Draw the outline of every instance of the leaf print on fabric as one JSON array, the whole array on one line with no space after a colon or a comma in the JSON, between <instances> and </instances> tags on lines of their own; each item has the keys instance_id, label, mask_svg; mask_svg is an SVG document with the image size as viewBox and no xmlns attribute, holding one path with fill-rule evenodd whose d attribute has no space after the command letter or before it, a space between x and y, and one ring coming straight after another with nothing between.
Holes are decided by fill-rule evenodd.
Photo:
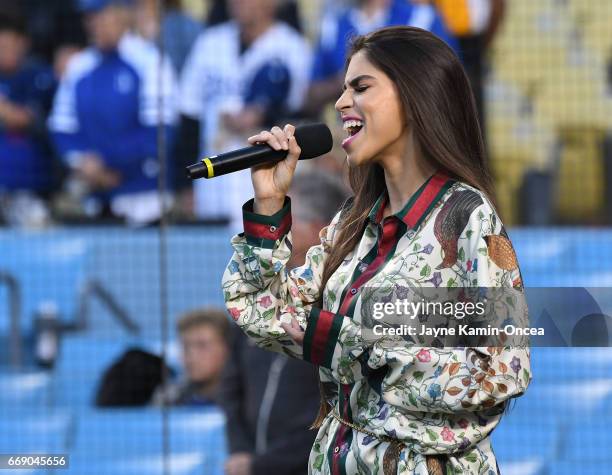
<instances>
[{"instance_id":1,"label":"leaf print on fabric","mask_svg":"<svg viewBox=\"0 0 612 475\"><path fill-rule=\"evenodd\" d=\"M518 268L518 261L513 247L509 239L500 235L489 235L484 237L488 247L488 255L495 264L502 269L510 271Z\"/></svg>"},{"instance_id":2,"label":"leaf print on fabric","mask_svg":"<svg viewBox=\"0 0 612 475\"><path fill-rule=\"evenodd\" d=\"M304 265L289 271L287 263L291 256L291 231L276 241L272 249L249 245L241 235L231 239L235 252L224 274L223 293L229 313L258 346L305 360L304 347L295 344L279 325L292 314L307 331L323 321L320 333L315 333L321 363L319 373L325 388L325 398L338 414L346 414L349 421L374 433L376 437L350 429L339 431L340 423L332 417L324 419L310 457L310 475L328 475L336 470L346 473L382 474L385 445L378 436L393 436L406 443L398 465L402 474L427 473L424 453L455 454L452 468L464 474L495 472L495 455L491 449L489 435L501 418L493 407L524 392L531 379L528 348L507 347L475 348L426 346L409 338L380 338L365 342L360 334L371 317L371 300L367 288L376 289L384 302L419 299L418 289L446 287L481 289L503 286L512 288L519 277L519 270L503 270L491 255L485 236L506 236L494 211L482 193L464 184L455 183L434 207L424 207L430 214L404 234L399 233L383 268L369 279L367 287L361 284L350 305L342 305L356 275L364 271L378 245L376 228L369 224L356 247L345 256L342 264L329 280L325 289L318 288L326 257L326 245L316 246L308 251ZM462 211L470 207L447 202L452 197L477 197L478 209L462 218ZM321 241L333 243L334 223L321 236ZM439 241L435 230L442 228L455 242ZM324 305L313 314L312 303L321 297ZM454 253L455 259L449 267L437 267ZM511 302L516 309L521 308L521 298ZM422 313L414 324L424 323ZM472 299L472 293L466 290L466 298ZM511 304L501 300L504 309Z\"/></svg>"}]
</instances>

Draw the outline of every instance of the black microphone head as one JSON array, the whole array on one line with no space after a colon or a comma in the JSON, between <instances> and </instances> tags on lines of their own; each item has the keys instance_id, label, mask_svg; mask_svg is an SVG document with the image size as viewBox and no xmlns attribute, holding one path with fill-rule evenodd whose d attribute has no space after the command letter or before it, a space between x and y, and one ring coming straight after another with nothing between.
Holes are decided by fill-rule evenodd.
<instances>
[{"instance_id":1,"label":"black microphone head","mask_svg":"<svg viewBox=\"0 0 612 475\"><path fill-rule=\"evenodd\" d=\"M333 144L333 139L330 129L324 123L314 123L296 127L295 134L296 141L300 148L301 148L300 159L311 159L327 153L331 151Z\"/></svg>"}]
</instances>

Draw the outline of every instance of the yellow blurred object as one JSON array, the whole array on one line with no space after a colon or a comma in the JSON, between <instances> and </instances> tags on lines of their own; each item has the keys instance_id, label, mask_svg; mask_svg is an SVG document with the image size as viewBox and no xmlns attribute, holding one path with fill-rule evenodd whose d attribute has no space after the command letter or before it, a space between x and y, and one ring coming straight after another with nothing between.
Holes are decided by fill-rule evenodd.
<instances>
[{"instance_id":1,"label":"yellow blurred object","mask_svg":"<svg viewBox=\"0 0 612 475\"><path fill-rule=\"evenodd\" d=\"M486 92L488 146L492 170L496 181L498 203L505 222L509 224L516 224L518 220L517 211L519 203L519 191L525 173L530 169L545 170L550 168L556 142L555 132L545 123L541 122L532 114L529 99L515 86L492 75L488 82Z\"/></svg>"},{"instance_id":2,"label":"yellow blurred object","mask_svg":"<svg viewBox=\"0 0 612 475\"><path fill-rule=\"evenodd\" d=\"M435 4L449 30L456 36L461 36L468 35L471 31L471 21L468 0L435 0Z\"/></svg>"},{"instance_id":3,"label":"yellow blurred object","mask_svg":"<svg viewBox=\"0 0 612 475\"><path fill-rule=\"evenodd\" d=\"M612 102L607 91L605 65L587 50L579 50L574 55L573 64L569 63L558 67L549 69L535 96L535 105L536 113L541 120L559 129L585 128L608 129L612 127Z\"/></svg>"},{"instance_id":4,"label":"yellow blurred object","mask_svg":"<svg viewBox=\"0 0 612 475\"><path fill-rule=\"evenodd\" d=\"M559 6L555 0L513 0L507 3L507 15L493 44L491 52L492 65L499 77L520 87L525 94L538 87L539 82L545 78L548 70L564 64L566 60L567 50L573 28L570 18L565 9Z\"/></svg>"},{"instance_id":5,"label":"yellow blurred object","mask_svg":"<svg viewBox=\"0 0 612 475\"><path fill-rule=\"evenodd\" d=\"M184 11L202 22L206 17L208 12L212 5L212 0L182 0L181 3Z\"/></svg>"},{"instance_id":6,"label":"yellow blurred object","mask_svg":"<svg viewBox=\"0 0 612 475\"><path fill-rule=\"evenodd\" d=\"M604 135L601 131L593 129L574 129L562 133L563 148L557 176L555 201L557 214L562 220L575 221L596 220L603 210L605 204L604 200L605 180L601 146Z\"/></svg>"},{"instance_id":7,"label":"yellow blurred object","mask_svg":"<svg viewBox=\"0 0 612 475\"><path fill-rule=\"evenodd\" d=\"M581 34L585 47L600 55L602 59L607 61L610 57L612 53L612 1L608 0L569 0L569 12L574 23L577 27Z\"/></svg>"}]
</instances>

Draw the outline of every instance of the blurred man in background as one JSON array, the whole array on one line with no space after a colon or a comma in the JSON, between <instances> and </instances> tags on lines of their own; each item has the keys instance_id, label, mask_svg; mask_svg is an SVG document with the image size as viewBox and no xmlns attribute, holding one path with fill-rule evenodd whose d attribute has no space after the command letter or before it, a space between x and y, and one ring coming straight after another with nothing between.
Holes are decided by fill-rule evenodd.
<instances>
[{"instance_id":1,"label":"blurred man in background","mask_svg":"<svg viewBox=\"0 0 612 475\"><path fill-rule=\"evenodd\" d=\"M485 130L484 86L486 72L485 55L487 49L491 44L504 18L506 4L504 0L414 0L423 3L430 3L436 6L445 20L450 30L458 39L464 66L469 77L476 100L481 125Z\"/></svg>"},{"instance_id":2,"label":"blurred man in background","mask_svg":"<svg viewBox=\"0 0 612 475\"><path fill-rule=\"evenodd\" d=\"M175 119L176 87L174 74L168 61L162 62L160 82L160 68L159 53L153 44L129 32L132 17L131 0L80 0L92 46L70 59L56 96L49 124L57 150L70 169L72 175L73 193L86 195L86 211L89 215L121 218L134 225L148 224L160 219L162 203L157 191L159 170L157 138L159 122L166 128L166 142L170 144L170 138ZM160 112L160 95L163 108Z\"/></svg>"},{"instance_id":3,"label":"blurred man in background","mask_svg":"<svg viewBox=\"0 0 612 475\"><path fill-rule=\"evenodd\" d=\"M43 64L28 59L29 40L27 36L24 19L16 14L0 13L0 222L4 221L12 225L41 226L49 222L49 213L43 198L47 198L52 186L53 166L52 155L48 144L45 123L46 114L50 107L55 87L55 81L51 69Z\"/></svg>"},{"instance_id":4,"label":"blurred man in background","mask_svg":"<svg viewBox=\"0 0 612 475\"><path fill-rule=\"evenodd\" d=\"M255 346L236 326L234 339L222 383L220 401L227 415L227 431L230 456L226 464L226 475L299 475L308 473L308 458L316 433L308 429L315 419L319 405L319 391L315 371L307 363L263 350ZM320 244L319 234L322 228L328 225L347 195L344 186L326 173L314 170L296 174L290 193L292 199L292 258L290 264L294 267L304 264L306 252L311 246Z\"/></svg>"},{"instance_id":5,"label":"blurred man in background","mask_svg":"<svg viewBox=\"0 0 612 475\"><path fill-rule=\"evenodd\" d=\"M158 0L136 0L135 17L135 27L138 34L153 42L161 41L165 53L169 58L177 74L181 73L187 57L196 39L202 31L202 24L182 10L182 0L165 0L161 1L162 11L158 10Z\"/></svg>"},{"instance_id":6,"label":"blurred man in background","mask_svg":"<svg viewBox=\"0 0 612 475\"><path fill-rule=\"evenodd\" d=\"M448 31L442 18L433 6L420 1L404 0L359 0L354 2L354 6L344 9L333 9L325 13L322 19L319 42L316 50L312 75L312 81L306 103L306 112L315 116L320 114L325 106L339 97L344 79L344 64L351 37L365 34L379 28L395 25L408 25L428 30L437 35L456 50L456 40Z\"/></svg>"},{"instance_id":7,"label":"blurred man in background","mask_svg":"<svg viewBox=\"0 0 612 475\"><path fill-rule=\"evenodd\" d=\"M177 325L181 346L181 354L184 367L184 376L181 381L168 384L154 395L154 402L160 405L163 399L167 405L187 405L194 406L211 405L217 403L222 371L226 363L229 352L229 340L230 324L228 315L224 309L206 308L185 313L179 320Z\"/></svg>"},{"instance_id":8,"label":"blurred man in background","mask_svg":"<svg viewBox=\"0 0 612 475\"><path fill-rule=\"evenodd\" d=\"M183 117L177 156L185 160L185 165L198 160L199 152L208 156L246 146L246 138L262 128L270 126L288 114L301 108L308 81L311 53L306 40L295 30L283 22L276 21L277 0L228 0L228 6L231 20L207 29L198 39L186 63L181 80L181 110ZM229 220L236 231L241 225L240 205L251 195L250 172L245 170L210 180L201 180L195 183L195 211L200 218ZM184 187L189 191L192 185L185 182Z\"/></svg>"}]
</instances>

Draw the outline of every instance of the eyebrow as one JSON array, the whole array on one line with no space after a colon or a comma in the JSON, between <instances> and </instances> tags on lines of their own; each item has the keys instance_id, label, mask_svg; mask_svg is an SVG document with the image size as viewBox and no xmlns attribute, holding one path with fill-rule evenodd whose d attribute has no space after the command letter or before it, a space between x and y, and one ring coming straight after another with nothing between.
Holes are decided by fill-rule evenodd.
<instances>
[{"instance_id":1,"label":"eyebrow","mask_svg":"<svg viewBox=\"0 0 612 475\"><path fill-rule=\"evenodd\" d=\"M365 74L357 76L356 77L349 81L348 85L352 87L353 87L357 86L360 81L366 79L375 79L373 76ZM347 84L345 82L342 87L343 92L347 88Z\"/></svg>"}]
</instances>

